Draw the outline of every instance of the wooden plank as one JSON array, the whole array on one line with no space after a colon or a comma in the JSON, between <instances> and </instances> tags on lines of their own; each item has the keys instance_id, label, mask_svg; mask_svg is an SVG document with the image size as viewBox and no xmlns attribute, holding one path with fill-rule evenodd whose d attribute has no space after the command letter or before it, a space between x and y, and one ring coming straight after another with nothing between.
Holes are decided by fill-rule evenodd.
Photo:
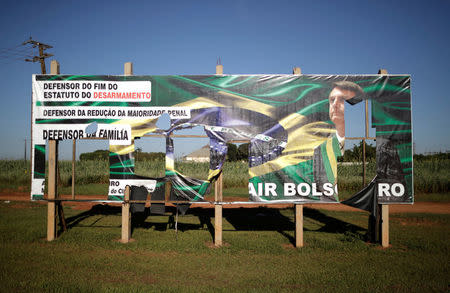
<instances>
[{"instance_id":1,"label":"wooden plank","mask_svg":"<svg viewBox=\"0 0 450 293\"><path fill-rule=\"evenodd\" d=\"M380 230L381 236L381 243L382 247L386 247L385 248L389 246L389 205L383 204L380 205L381 213L381 220L380 218L381 224L381 232ZM383 75L387 75L388 73L386 69L379 69L378 74Z\"/></svg>"},{"instance_id":2,"label":"wooden plank","mask_svg":"<svg viewBox=\"0 0 450 293\"><path fill-rule=\"evenodd\" d=\"M368 99L366 99L365 102L365 136L363 140L363 175L362 186L364 189L366 182L366 141L369 137L369 122L368 103Z\"/></svg>"},{"instance_id":3,"label":"wooden plank","mask_svg":"<svg viewBox=\"0 0 450 293\"><path fill-rule=\"evenodd\" d=\"M122 221L121 238L121 242L123 243L127 243L130 241L131 237L131 223L130 202L129 204L130 196L130 186L127 185L125 189L124 196L124 201L122 205ZM124 65L124 74L125 76L129 76L133 75L133 64L130 62L126 62Z\"/></svg>"},{"instance_id":4,"label":"wooden plank","mask_svg":"<svg viewBox=\"0 0 450 293\"><path fill-rule=\"evenodd\" d=\"M221 171L215 183L215 225L214 224L215 232L214 243L216 247L220 247L223 243L222 231L222 212L223 206L219 203L223 201L223 171ZM219 64L216 67L216 75L223 75L223 65Z\"/></svg>"},{"instance_id":5,"label":"wooden plank","mask_svg":"<svg viewBox=\"0 0 450 293\"><path fill-rule=\"evenodd\" d=\"M124 65L124 74L125 76L129 76L133 75L133 66L132 62L126 62Z\"/></svg>"},{"instance_id":6,"label":"wooden plank","mask_svg":"<svg viewBox=\"0 0 450 293\"><path fill-rule=\"evenodd\" d=\"M219 64L217 65L216 66L216 75L223 75L223 65Z\"/></svg>"},{"instance_id":7,"label":"wooden plank","mask_svg":"<svg viewBox=\"0 0 450 293\"><path fill-rule=\"evenodd\" d=\"M206 135L170 135L170 137L175 138L210 138ZM157 134L146 134L141 137L166 137L165 135Z\"/></svg>"},{"instance_id":8,"label":"wooden plank","mask_svg":"<svg viewBox=\"0 0 450 293\"><path fill-rule=\"evenodd\" d=\"M125 189L124 197L124 201L122 205L122 221L121 238L121 242L123 243L127 243L130 241L131 237L131 223L130 202L129 204L130 196L130 186L127 185Z\"/></svg>"},{"instance_id":9,"label":"wooden plank","mask_svg":"<svg viewBox=\"0 0 450 293\"><path fill-rule=\"evenodd\" d=\"M376 137L366 137L368 138L364 137L347 137L344 139L349 140L365 140L363 139L370 140L376 140Z\"/></svg>"},{"instance_id":10,"label":"wooden plank","mask_svg":"<svg viewBox=\"0 0 450 293\"><path fill-rule=\"evenodd\" d=\"M383 248L389 247L389 205L383 204L381 206L381 244Z\"/></svg>"},{"instance_id":11,"label":"wooden plank","mask_svg":"<svg viewBox=\"0 0 450 293\"><path fill-rule=\"evenodd\" d=\"M298 247L303 247L304 244L303 239L303 205L299 204L295 204L295 247L300 248Z\"/></svg>"},{"instance_id":12,"label":"wooden plank","mask_svg":"<svg viewBox=\"0 0 450 293\"><path fill-rule=\"evenodd\" d=\"M216 247L219 247L223 245L222 228L222 205L218 204L216 204L215 207L215 222L214 226L215 228L215 232L214 243Z\"/></svg>"},{"instance_id":13,"label":"wooden plank","mask_svg":"<svg viewBox=\"0 0 450 293\"><path fill-rule=\"evenodd\" d=\"M299 67L294 67L293 70L293 74L296 75L301 75L301 68Z\"/></svg>"},{"instance_id":14,"label":"wooden plank","mask_svg":"<svg viewBox=\"0 0 450 293\"><path fill-rule=\"evenodd\" d=\"M223 242L222 239L222 211L223 207L221 203L219 203L223 201L223 175L221 171L215 183L215 203L215 236L214 238L215 246L222 246Z\"/></svg>"},{"instance_id":15,"label":"wooden plank","mask_svg":"<svg viewBox=\"0 0 450 293\"><path fill-rule=\"evenodd\" d=\"M49 169L48 178L48 199L55 199L57 196L57 155L58 141L50 140L49 143L49 150L48 165ZM48 204L47 230L47 241L52 241L56 239L56 202L49 201Z\"/></svg>"},{"instance_id":16,"label":"wooden plank","mask_svg":"<svg viewBox=\"0 0 450 293\"><path fill-rule=\"evenodd\" d=\"M294 204L294 211L295 231L295 246L296 248L303 247L303 205L299 204ZM301 68L299 67L294 67L293 70L293 74L296 75L301 75Z\"/></svg>"},{"instance_id":17,"label":"wooden plank","mask_svg":"<svg viewBox=\"0 0 450 293\"><path fill-rule=\"evenodd\" d=\"M72 159L72 188L71 192L72 196L72 199L75 199L75 170L76 152L76 141L74 138L73 142Z\"/></svg>"},{"instance_id":18,"label":"wooden plank","mask_svg":"<svg viewBox=\"0 0 450 293\"><path fill-rule=\"evenodd\" d=\"M58 181L57 176L58 172L57 168L58 158L58 141L54 140L49 140L48 145L49 145L48 166L49 170L48 177L48 199L56 199L58 196ZM51 241L55 240L57 236L56 225L56 207L57 203L49 201L48 203L47 226L47 241ZM55 60L51 60L51 74L54 75L60 74L59 67L59 63Z\"/></svg>"},{"instance_id":19,"label":"wooden plank","mask_svg":"<svg viewBox=\"0 0 450 293\"><path fill-rule=\"evenodd\" d=\"M362 178L362 190L365 186L366 178L366 140L364 139L362 140L363 144L362 155L363 159L362 170L363 175Z\"/></svg>"},{"instance_id":20,"label":"wooden plank","mask_svg":"<svg viewBox=\"0 0 450 293\"><path fill-rule=\"evenodd\" d=\"M165 184L165 199L163 203L169 203L170 201L170 197L172 185L172 182L168 181Z\"/></svg>"}]
</instances>

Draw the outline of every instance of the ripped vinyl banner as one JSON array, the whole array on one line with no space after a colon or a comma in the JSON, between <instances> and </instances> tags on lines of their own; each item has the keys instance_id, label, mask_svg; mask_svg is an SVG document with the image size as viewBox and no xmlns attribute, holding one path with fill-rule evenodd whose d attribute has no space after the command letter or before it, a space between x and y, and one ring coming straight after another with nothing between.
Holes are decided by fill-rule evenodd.
<instances>
[{"instance_id":1,"label":"ripped vinyl banner","mask_svg":"<svg viewBox=\"0 0 450 293\"><path fill-rule=\"evenodd\" d=\"M110 182L108 200L122 200L126 185L145 186L149 193L162 194L166 182L171 182L171 193L177 199L185 201L203 201L212 183L220 175L227 153L227 142L234 140L249 140L249 200L261 202L339 202L338 192L337 159L343 153L345 141L345 121L344 108L366 100L371 102L371 124L376 130L377 175L374 189L379 203L413 203L412 137L410 75L270 75L134 76L33 75L33 173L31 199L43 199L45 182L45 143L49 140L80 139L94 137L108 139L110 146ZM202 126L210 140L210 168L207 180L187 177L175 169L173 141L171 135L175 130ZM152 178L136 175L134 168L134 139L150 133L157 133L166 136L166 156L165 177ZM156 125L158 118L165 113L170 117L170 128L160 130Z\"/></svg>"}]
</instances>

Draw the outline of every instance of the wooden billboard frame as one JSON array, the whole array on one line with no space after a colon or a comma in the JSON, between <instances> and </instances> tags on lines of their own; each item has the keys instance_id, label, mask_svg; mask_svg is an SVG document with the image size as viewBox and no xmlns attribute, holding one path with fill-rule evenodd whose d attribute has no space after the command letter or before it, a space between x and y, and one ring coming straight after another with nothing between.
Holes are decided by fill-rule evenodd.
<instances>
[{"instance_id":1,"label":"wooden billboard frame","mask_svg":"<svg viewBox=\"0 0 450 293\"><path fill-rule=\"evenodd\" d=\"M66 200L60 199L58 195L58 140L49 140L49 152L48 159L49 163L48 180L48 196L47 237L47 241L52 241L57 238L56 221L57 210L61 221L65 227L63 208L61 202ZM223 245L222 221L223 217L223 173L221 171L215 183L214 208L215 217L214 224L214 243L217 248ZM121 243L129 243L131 239L131 218L130 203L139 202L149 202L147 201L134 201L130 200L130 187L126 186L122 208ZM381 238L380 240L382 247L389 247L389 205L385 204L380 204L378 206L380 213L376 226L380 229ZM303 235L303 203L294 203L295 235L295 247L299 248L304 246ZM362 186L365 187L366 177L366 155L365 144L366 140L376 140L376 137L369 137L369 126L368 101L366 98L365 103L365 137L346 137L346 140L363 140ZM75 177L76 143L73 139L72 162L72 201L77 201L75 197ZM60 68L59 63L55 60L51 60L51 75L56 75L60 74ZM124 75L129 76L133 75L133 64L127 61L124 65ZM172 137L206 138L208 137L204 135L172 135ZM220 64L216 66L216 75L223 75L223 65ZM179 201L170 201L167 193L164 201L158 201L162 203L182 203ZM301 75L301 67L293 67L293 75ZM377 74L386 75L387 71L384 69L380 69ZM171 186L170 182L166 182L166 190L170 190ZM144 137L157 137L162 135L144 135ZM246 142L236 140L235 143ZM150 201L154 203L157 201Z\"/></svg>"}]
</instances>

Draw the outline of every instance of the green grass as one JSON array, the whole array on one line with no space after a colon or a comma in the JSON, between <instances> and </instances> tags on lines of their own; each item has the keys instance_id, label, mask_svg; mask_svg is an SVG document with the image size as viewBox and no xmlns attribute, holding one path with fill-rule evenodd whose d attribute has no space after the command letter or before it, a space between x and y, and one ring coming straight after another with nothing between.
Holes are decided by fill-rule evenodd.
<instances>
[{"instance_id":1,"label":"green grass","mask_svg":"<svg viewBox=\"0 0 450 293\"><path fill-rule=\"evenodd\" d=\"M450 215L402 214L391 214L390 225L392 248L384 249L364 241L367 224L367 214L362 212L345 212L305 209L304 226L305 247L300 249L291 248L294 235L293 210L252 209L236 210L224 209L224 227L223 238L226 245L219 249L211 248L212 241L211 230L214 219L212 210L190 210L190 214L179 217L177 234L170 216L151 216L134 229L132 237L136 240L128 244L119 244L121 219L119 207L97 206L88 212L65 208L65 214L71 228L52 243L46 242L46 206L35 203L6 203L0 202L0 292L38 292L42 291L95 292L109 291L124 292L222 292L324 292L384 292L388 291L407 292L448 292L450 255L448 243L450 235Z\"/></svg>"},{"instance_id":2,"label":"green grass","mask_svg":"<svg viewBox=\"0 0 450 293\"><path fill-rule=\"evenodd\" d=\"M414 162L414 180L415 194L448 194L450 190L450 160L446 159L432 160ZM109 180L109 163L103 159L96 161L76 161L76 193L81 194L106 194ZM30 169L29 162L17 160L0 160L0 190L10 189L15 190L20 189L30 191ZM338 165L339 191L342 198L346 198L360 190L362 186L362 165ZM249 179L247 162L225 162L223 171L224 176L223 180L224 188L247 188ZM175 168L183 174L190 177L206 180L208 175L209 163L196 163L176 162ZM156 161L136 161L135 174L156 178L164 176L164 160ZM70 161L60 161L59 165L60 169L61 193L71 194L72 165ZM367 164L366 184L376 175L376 165L373 161ZM434 195L428 198L436 198Z\"/></svg>"}]
</instances>

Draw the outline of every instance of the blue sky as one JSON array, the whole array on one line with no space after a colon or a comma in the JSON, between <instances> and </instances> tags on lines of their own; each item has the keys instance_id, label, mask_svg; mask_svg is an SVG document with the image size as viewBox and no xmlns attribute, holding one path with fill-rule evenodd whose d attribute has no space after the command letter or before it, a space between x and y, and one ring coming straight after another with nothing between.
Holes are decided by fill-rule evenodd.
<instances>
[{"instance_id":1,"label":"blue sky","mask_svg":"<svg viewBox=\"0 0 450 293\"><path fill-rule=\"evenodd\" d=\"M1 141L0 158L24 158L24 139L30 139L31 74L40 73L40 65L15 59L32 51L23 51L23 47L7 50L20 44L30 37L55 47L47 51L60 62L62 74L95 74L122 75L124 62L133 62L135 75L200 74L214 74L217 56L221 57L225 74L289 74L294 66L301 66L303 74L376 74L379 68L386 68L390 74L412 74L412 86L414 142L418 153L450 150L450 137L448 133L450 103L447 92L450 61L450 39L448 35L450 2L434 0L428 1L277 1L21 1L3 1L0 17L0 79L1 83L0 132ZM363 136L361 114L349 116L355 121L348 131L348 135ZM177 151L178 155L185 154L207 143L207 141L185 141ZM80 142L77 153L108 147L103 143ZM145 151L163 151L161 142L138 142ZM70 144L62 143L61 155L64 160L70 157Z\"/></svg>"}]
</instances>

